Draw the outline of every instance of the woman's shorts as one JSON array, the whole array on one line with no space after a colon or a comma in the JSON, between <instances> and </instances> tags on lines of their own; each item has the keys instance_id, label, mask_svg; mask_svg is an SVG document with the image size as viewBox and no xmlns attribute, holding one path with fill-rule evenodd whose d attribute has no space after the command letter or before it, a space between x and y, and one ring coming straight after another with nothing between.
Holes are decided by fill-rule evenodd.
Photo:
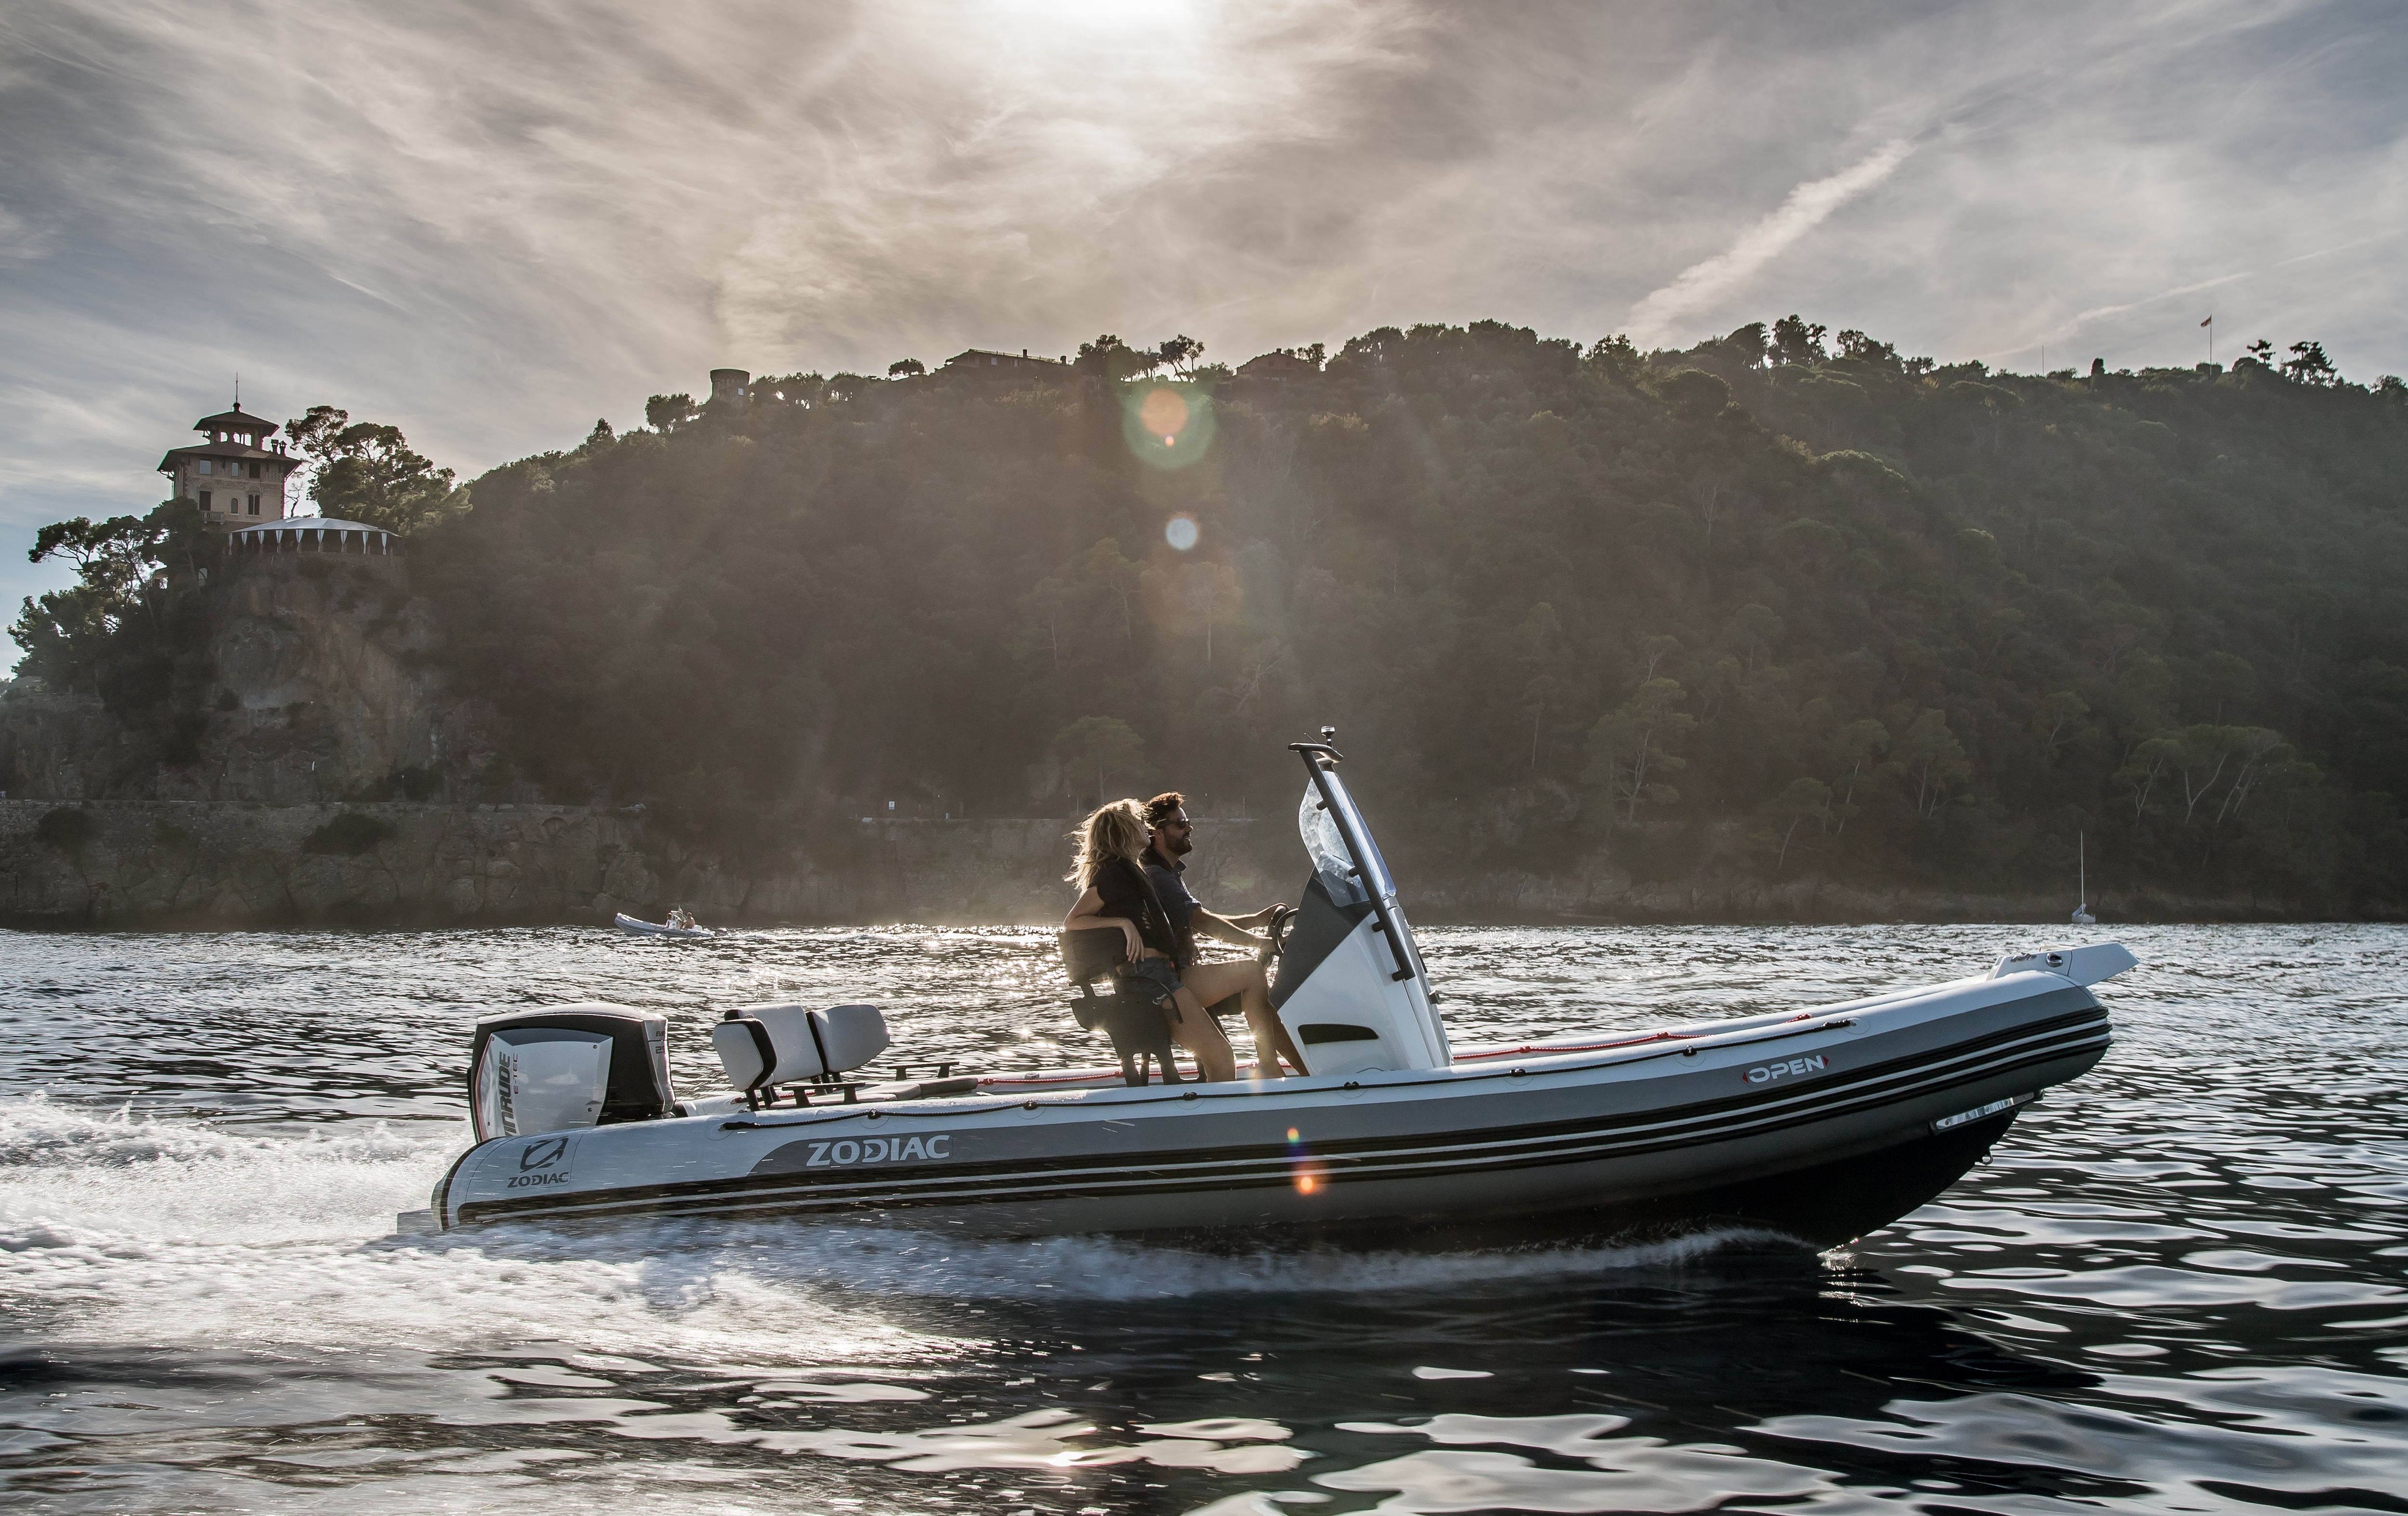
<instances>
[{"instance_id":1,"label":"woman's shorts","mask_svg":"<svg viewBox=\"0 0 2408 1516\"><path fill-rule=\"evenodd\" d=\"M1123 990L1165 1011L1168 1018L1174 1022L1182 1019L1172 996L1181 986L1178 968L1166 957L1147 957L1133 965L1122 965L1116 971L1116 980Z\"/></svg>"}]
</instances>

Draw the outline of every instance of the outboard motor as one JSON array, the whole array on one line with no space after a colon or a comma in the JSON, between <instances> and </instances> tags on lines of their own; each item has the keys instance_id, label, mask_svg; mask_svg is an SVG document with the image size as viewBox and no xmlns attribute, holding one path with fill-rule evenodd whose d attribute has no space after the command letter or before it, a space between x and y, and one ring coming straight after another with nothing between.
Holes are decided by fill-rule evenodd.
<instances>
[{"instance_id":1,"label":"outboard motor","mask_svg":"<svg viewBox=\"0 0 2408 1516\"><path fill-rule=\"evenodd\" d=\"M482 1020L477 1023L468 1079L476 1140L561 1131L666 1117L676 1114L666 1049L666 1018L654 1013L603 1003L554 1007Z\"/></svg>"}]
</instances>

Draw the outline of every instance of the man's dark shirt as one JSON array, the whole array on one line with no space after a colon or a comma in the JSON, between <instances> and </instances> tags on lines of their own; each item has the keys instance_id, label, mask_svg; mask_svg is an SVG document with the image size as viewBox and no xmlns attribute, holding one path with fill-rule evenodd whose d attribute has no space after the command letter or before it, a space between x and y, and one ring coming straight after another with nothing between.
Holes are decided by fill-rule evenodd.
<instances>
[{"instance_id":1,"label":"man's dark shirt","mask_svg":"<svg viewBox=\"0 0 2408 1516\"><path fill-rule=\"evenodd\" d=\"M1128 920L1135 923L1145 945L1178 962L1186 938L1173 922L1180 919L1161 902L1150 885L1151 869L1142 873L1125 858L1108 861L1096 873L1092 883L1099 893L1104 915Z\"/></svg>"},{"instance_id":2,"label":"man's dark shirt","mask_svg":"<svg viewBox=\"0 0 2408 1516\"><path fill-rule=\"evenodd\" d=\"M1197 961L1195 939L1191 927L1195 912L1202 908L1200 902L1188 891L1181 878L1185 866L1183 861L1173 860L1166 863L1158 851L1150 848L1145 855L1146 874L1181 943L1180 962L1183 967Z\"/></svg>"}]
</instances>

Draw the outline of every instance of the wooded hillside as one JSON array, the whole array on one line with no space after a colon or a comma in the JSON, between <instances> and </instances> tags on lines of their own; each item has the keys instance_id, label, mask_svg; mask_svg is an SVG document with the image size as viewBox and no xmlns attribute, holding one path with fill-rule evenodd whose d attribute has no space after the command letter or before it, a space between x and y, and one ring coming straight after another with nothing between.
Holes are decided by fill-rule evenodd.
<instances>
[{"instance_id":1,"label":"wooded hillside","mask_svg":"<svg viewBox=\"0 0 2408 1516\"><path fill-rule=\"evenodd\" d=\"M436 659L456 691L494 712L492 754L452 755L451 791L646 804L666 822L738 850L801 840L867 814L1060 815L1103 795L1183 788L1209 812L1289 813L1301 780L1284 744L1334 723L1395 852L1423 867L1604 858L1640 880L1722 874L2071 894L2076 836L2086 834L2094 885L2312 911L2396 913L2408 900L2408 389L2341 383L2312 343L2214 371L2014 375L1906 358L1856 332L1834 339L1793 318L1675 354L1553 340L1498 323L1380 331L1281 364L1282 377L1140 378L1109 339L1058 377L1011 383L959 373L761 379L737 405L655 396L647 428L499 467L420 519L409 572L446 631ZM52 631L39 656L64 672L71 634Z\"/></svg>"},{"instance_id":2,"label":"wooded hillside","mask_svg":"<svg viewBox=\"0 0 2408 1516\"><path fill-rule=\"evenodd\" d=\"M474 483L475 511L425 539L417 574L452 628L447 665L511 718L505 762L556 798L650 796L715 831L883 808L1010 815L1175 784L1220 809L1285 810L1299 781L1283 744L1334 722L1403 849L1553 858L1600 846L1644 879L1690 867L1713 822L1744 822L1752 869L2004 886L2066 886L2079 832L2104 880L2367 909L2403 899L2398 796L2408 779L2408 393L2335 383L2302 347L2287 371L2264 352L2231 371L2014 376L1906 359L1854 332L1833 351L1795 318L1674 355L1552 340L1499 324L1374 331L1283 379L1159 383L1091 375L1003 389L962 376L763 379L741 409L655 401L658 428L510 465Z\"/></svg>"}]
</instances>

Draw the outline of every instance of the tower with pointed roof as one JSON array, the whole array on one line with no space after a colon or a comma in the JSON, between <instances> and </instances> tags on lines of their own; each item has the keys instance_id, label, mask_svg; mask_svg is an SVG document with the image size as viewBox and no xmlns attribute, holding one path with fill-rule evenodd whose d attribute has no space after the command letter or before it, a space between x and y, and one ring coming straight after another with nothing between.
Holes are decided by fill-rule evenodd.
<instances>
[{"instance_id":1,"label":"tower with pointed roof","mask_svg":"<svg viewBox=\"0 0 2408 1516\"><path fill-rule=\"evenodd\" d=\"M288 513L286 484L302 461L288 454L281 441L272 439L280 425L243 411L237 400L231 410L199 419L193 428L205 436L202 443L168 451L157 468L170 479L170 498L191 500L201 508L208 527L222 531L284 519Z\"/></svg>"}]
</instances>

